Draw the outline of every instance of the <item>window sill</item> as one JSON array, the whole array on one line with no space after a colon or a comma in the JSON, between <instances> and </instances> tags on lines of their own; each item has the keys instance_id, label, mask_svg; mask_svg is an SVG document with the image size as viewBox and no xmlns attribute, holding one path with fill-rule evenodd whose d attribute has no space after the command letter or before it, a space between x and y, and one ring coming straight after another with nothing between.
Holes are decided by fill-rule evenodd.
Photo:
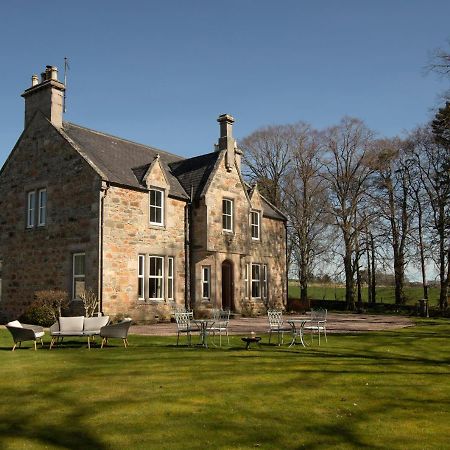
<instances>
[{"instance_id":1,"label":"window sill","mask_svg":"<svg viewBox=\"0 0 450 450\"><path fill-rule=\"evenodd\" d=\"M149 223L149 228L157 230L165 230L166 228L167 227L163 224Z\"/></svg>"}]
</instances>

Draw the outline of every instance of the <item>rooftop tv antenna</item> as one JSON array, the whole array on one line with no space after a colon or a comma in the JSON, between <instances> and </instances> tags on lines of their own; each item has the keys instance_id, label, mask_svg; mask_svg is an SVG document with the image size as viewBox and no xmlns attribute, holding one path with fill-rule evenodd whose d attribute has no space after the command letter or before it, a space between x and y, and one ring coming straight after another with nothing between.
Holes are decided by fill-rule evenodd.
<instances>
[{"instance_id":1,"label":"rooftop tv antenna","mask_svg":"<svg viewBox=\"0 0 450 450\"><path fill-rule=\"evenodd\" d=\"M67 57L64 57L64 84L66 89L64 90L63 101L63 113L66 113L67 109L66 108L66 98L67 80L67 71L70 70L70 69Z\"/></svg>"}]
</instances>

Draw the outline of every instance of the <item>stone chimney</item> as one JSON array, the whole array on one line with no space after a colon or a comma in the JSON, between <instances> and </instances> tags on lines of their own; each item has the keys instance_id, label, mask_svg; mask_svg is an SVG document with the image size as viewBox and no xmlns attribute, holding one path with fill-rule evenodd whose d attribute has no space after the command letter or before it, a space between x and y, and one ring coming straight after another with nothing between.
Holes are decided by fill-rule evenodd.
<instances>
[{"instance_id":1,"label":"stone chimney","mask_svg":"<svg viewBox=\"0 0 450 450\"><path fill-rule=\"evenodd\" d=\"M217 120L220 125L220 136L218 142L217 151L226 150L225 162L227 170L231 171L235 160L239 171L240 169L242 151L237 148L236 142L232 135L232 124L234 123L234 119L231 115L225 114L221 114Z\"/></svg>"},{"instance_id":2,"label":"stone chimney","mask_svg":"<svg viewBox=\"0 0 450 450\"><path fill-rule=\"evenodd\" d=\"M22 96L25 100L25 129L27 126L38 109L51 121L53 125L59 128L62 126L63 106L65 86L62 82L58 81L57 72L57 68L53 66L46 66L46 70L42 73L40 83L37 75L32 75L32 80L31 87L25 90Z\"/></svg>"}]
</instances>

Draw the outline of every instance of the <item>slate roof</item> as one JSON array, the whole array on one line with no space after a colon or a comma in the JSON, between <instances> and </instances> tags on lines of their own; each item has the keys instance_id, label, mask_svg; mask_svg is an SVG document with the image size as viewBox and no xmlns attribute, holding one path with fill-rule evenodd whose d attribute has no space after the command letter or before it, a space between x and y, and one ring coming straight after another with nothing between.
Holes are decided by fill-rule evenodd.
<instances>
[{"instance_id":1,"label":"slate roof","mask_svg":"<svg viewBox=\"0 0 450 450\"><path fill-rule=\"evenodd\" d=\"M195 199L200 197L220 155L220 152L214 152L172 163L170 165L173 174L180 182L186 192L190 195Z\"/></svg>"},{"instance_id":2,"label":"slate roof","mask_svg":"<svg viewBox=\"0 0 450 450\"><path fill-rule=\"evenodd\" d=\"M189 197L177 179L170 171L169 164L184 159L180 157L158 149L140 144L73 124L64 121L63 130L66 134L80 149L87 158L106 176L108 181L136 188L145 188L142 184L142 178L149 166L159 153L161 163L166 172L170 187L170 195L176 196L185 199Z\"/></svg>"},{"instance_id":3,"label":"slate roof","mask_svg":"<svg viewBox=\"0 0 450 450\"><path fill-rule=\"evenodd\" d=\"M193 199L200 198L208 181L214 173L214 169L221 154L218 151L186 159L153 147L147 146L67 122L63 122L63 131L89 161L111 182L135 188L147 189L143 182L143 177L158 154L161 164L165 171L170 185L170 195L183 199L188 200L192 194ZM262 197L263 201L263 215L280 220L287 220L284 216Z\"/></svg>"}]
</instances>

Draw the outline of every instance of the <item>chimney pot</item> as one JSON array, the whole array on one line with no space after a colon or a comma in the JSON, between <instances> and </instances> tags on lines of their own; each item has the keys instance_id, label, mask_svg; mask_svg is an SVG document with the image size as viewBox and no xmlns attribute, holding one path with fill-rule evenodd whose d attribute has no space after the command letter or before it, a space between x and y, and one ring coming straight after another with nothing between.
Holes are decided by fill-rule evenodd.
<instances>
[{"instance_id":1,"label":"chimney pot","mask_svg":"<svg viewBox=\"0 0 450 450\"><path fill-rule=\"evenodd\" d=\"M32 83L32 87L38 85L36 84L40 84L39 83L38 75L34 74L33 74L31 78Z\"/></svg>"},{"instance_id":2,"label":"chimney pot","mask_svg":"<svg viewBox=\"0 0 450 450\"><path fill-rule=\"evenodd\" d=\"M57 74L58 70L55 66L51 66L49 65L47 66L46 67L46 79L49 80L58 80Z\"/></svg>"}]
</instances>

